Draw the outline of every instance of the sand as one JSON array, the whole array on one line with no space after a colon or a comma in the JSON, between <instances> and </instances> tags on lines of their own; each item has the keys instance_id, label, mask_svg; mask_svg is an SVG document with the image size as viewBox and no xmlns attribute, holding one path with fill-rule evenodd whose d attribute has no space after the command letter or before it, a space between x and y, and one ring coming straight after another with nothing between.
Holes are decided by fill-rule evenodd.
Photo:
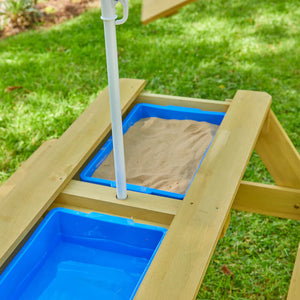
<instances>
[{"instance_id":1,"label":"sand","mask_svg":"<svg viewBox=\"0 0 300 300\"><path fill-rule=\"evenodd\" d=\"M187 189L196 171L203 156L219 126L205 122L199 122L188 120L169 120L152 117L140 120L131 127L124 136L125 158L127 183L183 194ZM113 161L113 154L111 153L94 173L93 177L111 180L115 180Z\"/></svg>"}]
</instances>

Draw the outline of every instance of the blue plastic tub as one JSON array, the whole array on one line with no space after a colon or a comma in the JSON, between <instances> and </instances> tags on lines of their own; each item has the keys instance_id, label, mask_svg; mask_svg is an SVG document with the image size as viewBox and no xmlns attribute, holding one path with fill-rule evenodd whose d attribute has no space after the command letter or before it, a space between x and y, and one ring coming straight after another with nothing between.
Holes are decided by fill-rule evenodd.
<instances>
[{"instance_id":1,"label":"blue plastic tub","mask_svg":"<svg viewBox=\"0 0 300 300\"><path fill-rule=\"evenodd\" d=\"M0 299L22 299L26 300L37 299L123 299L132 299L146 272L167 230L163 228L135 223L129 219L94 213L88 214L60 208L51 210L21 250L0 277Z\"/></svg>"},{"instance_id":2,"label":"blue plastic tub","mask_svg":"<svg viewBox=\"0 0 300 300\"><path fill-rule=\"evenodd\" d=\"M203 121L216 125L220 125L224 117L225 113L219 112L203 111L199 109L174 106L163 106L148 104L137 104L131 111L123 122L123 129L124 135L128 130L128 129L138 121L143 118L156 117L164 119L191 120L200 122ZM88 182L112 187L116 187L115 181L99 178L92 177L93 174L99 167L111 152L113 147L112 138L111 136L104 145L83 170L80 175L81 180ZM144 193L162 196L178 199L183 199L187 191L183 194L175 193L141 186L132 184L127 184L127 189ZM199 168L205 156L204 155L198 167ZM207 152L208 148L205 153Z\"/></svg>"}]
</instances>

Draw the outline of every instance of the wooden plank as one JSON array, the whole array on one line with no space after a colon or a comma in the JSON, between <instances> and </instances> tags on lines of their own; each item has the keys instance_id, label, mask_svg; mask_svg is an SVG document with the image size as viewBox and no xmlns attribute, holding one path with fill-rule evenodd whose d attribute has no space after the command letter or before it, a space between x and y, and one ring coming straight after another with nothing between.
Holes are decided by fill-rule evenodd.
<instances>
[{"instance_id":1,"label":"wooden plank","mask_svg":"<svg viewBox=\"0 0 300 300\"><path fill-rule=\"evenodd\" d=\"M231 218L230 215L231 214L229 214L225 222L220 235L219 238L220 239L221 239L225 236L230 223Z\"/></svg>"},{"instance_id":2,"label":"wooden plank","mask_svg":"<svg viewBox=\"0 0 300 300\"><path fill-rule=\"evenodd\" d=\"M268 121L259 138L255 147L255 149L278 186L296 188L300 188L300 156L296 149L293 145L286 133L277 119L274 113L270 111Z\"/></svg>"},{"instance_id":3,"label":"wooden plank","mask_svg":"<svg viewBox=\"0 0 300 300\"><path fill-rule=\"evenodd\" d=\"M126 200L122 201L116 199L115 190L114 188L73 180L57 198L57 202L68 205L76 206L89 209L97 210L122 216L131 218L131 217L169 225L172 221L181 202L177 200L158 196L130 191L128 191L128 197Z\"/></svg>"},{"instance_id":4,"label":"wooden plank","mask_svg":"<svg viewBox=\"0 0 300 300\"><path fill-rule=\"evenodd\" d=\"M51 204L59 193L63 190L66 185L101 140L107 134L110 129L110 118L108 88L106 88L100 95L70 127L59 139L51 151L44 160L33 161L28 169L27 174L22 181L3 198L0 203L0 265L7 259L19 242L23 239L25 235ZM120 79L121 101L122 110L125 111L131 104L144 87L145 83L143 80Z\"/></svg>"},{"instance_id":5,"label":"wooden plank","mask_svg":"<svg viewBox=\"0 0 300 300\"><path fill-rule=\"evenodd\" d=\"M183 201L163 197L150 195L131 191L127 191L129 195L127 201L120 201L115 199L115 189L113 188L88 183L75 180L72 180L56 199L56 202L65 205L75 206L91 210L97 210L126 217L133 217L138 219L158 222L162 224L170 224ZM300 190L252 182L242 181L240 185L232 206L233 209L290 219L300 220Z\"/></svg>"},{"instance_id":6,"label":"wooden plank","mask_svg":"<svg viewBox=\"0 0 300 300\"><path fill-rule=\"evenodd\" d=\"M294 189L269 185L258 183L243 181L240 186L232 207L234 209L278 217L292 219L296 220L300 220L300 189Z\"/></svg>"},{"instance_id":7,"label":"wooden plank","mask_svg":"<svg viewBox=\"0 0 300 300\"><path fill-rule=\"evenodd\" d=\"M178 9L186 5L196 1L197 0L166 0L162 1L158 0L143 0L142 11L142 22L144 25L149 23L155 20L163 17L167 17L177 13Z\"/></svg>"},{"instance_id":8,"label":"wooden plank","mask_svg":"<svg viewBox=\"0 0 300 300\"><path fill-rule=\"evenodd\" d=\"M298 300L300 297L300 245L299 243L297 254L293 272L290 284L288 293L287 300Z\"/></svg>"},{"instance_id":9,"label":"wooden plank","mask_svg":"<svg viewBox=\"0 0 300 300\"><path fill-rule=\"evenodd\" d=\"M230 209L251 154L269 110L271 102L271 97L265 93L245 91L238 91L235 96L208 152L192 183L190 188L170 226L169 230L152 263L134 299L192 299L196 297L201 282L229 213Z\"/></svg>"},{"instance_id":10,"label":"wooden plank","mask_svg":"<svg viewBox=\"0 0 300 300\"><path fill-rule=\"evenodd\" d=\"M28 159L21 164L15 173L14 173L1 185L0 190L0 201L21 181L28 175L28 168L30 168L30 165L35 161L42 160L45 158L45 154L52 149L53 146L57 140L56 139L52 139L44 142Z\"/></svg>"},{"instance_id":11,"label":"wooden plank","mask_svg":"<svg viewBox=\"0 0 300 300\"><path fill-rule=\"evenodd\" d=\"M211 111L226 112L230 106L230 102L211 100L207 100L203 99L193 98L174 96L155 94L144 92L136 99L135 103L147 103L166 106L169 105L188 107L194 108L198 108L202 110Z\"/></svg>"}]
</instances>

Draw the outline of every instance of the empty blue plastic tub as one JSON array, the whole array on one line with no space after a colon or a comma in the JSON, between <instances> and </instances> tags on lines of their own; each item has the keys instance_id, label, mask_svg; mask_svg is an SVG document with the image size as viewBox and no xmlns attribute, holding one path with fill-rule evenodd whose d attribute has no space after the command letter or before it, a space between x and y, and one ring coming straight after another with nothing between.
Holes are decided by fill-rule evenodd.
<instances>
[{"instance_id":1,"label":"empty blue plastic tub","mask_svg":"<svg viewBox=\"0 0 300 300\"><path fill-rule=\"evenodd\" d=\"M26 300L49 299L90 299L132 299L146 272L167 230L163 228L135 223L129 219L94 213L88 214L60 208L50 211L28 241L9 265L0 277L0 299L22 299Z\"/></svg>"},{"instance_id":2,"label":"empty blue plastic tub","mask_svg":"<svg viewBox=\"0 0 300 300\"><path fill-rule=\"evenodd\" d=\"M164 106L148 104L137 104L131 111L123 122L123 132L126 133L131 126L141 119L145 118L154 117L165 119L190 120L201 122L204 121L216 125L220 125L226 113L219 112L203 111L199 109L174 106ZM110 153L113 147L112 139L111 136L104 145L83 170L80 175L81 180L88 182L112 187L116 187L115 181L99 178L91 177L99 166L100 166ZM187 191L183 194L175 193L151 188L132 184L127 184L127 189L130 190L144 193L162 196L178 199L183 199ZM208 147L198 167L199 168L209 147Z\"/></svg>"}]
</instances>

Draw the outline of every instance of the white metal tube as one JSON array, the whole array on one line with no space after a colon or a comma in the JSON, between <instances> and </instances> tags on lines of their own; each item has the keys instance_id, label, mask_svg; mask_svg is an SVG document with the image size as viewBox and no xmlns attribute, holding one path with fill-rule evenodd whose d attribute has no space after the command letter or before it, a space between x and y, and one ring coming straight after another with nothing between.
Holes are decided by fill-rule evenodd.
<instances>
[{"instance_id":1,"label":"white metal tube","mask_svg":"<svg viewBox=\"0 0 300 300\"><path fill-rule=\"evenodd\" d=\"M126 183L125 161L124 152L122 121L120 98L119 77L117 47L115 18L116 20L115 9L115 0L101 0L102 19L104 22L105 42L106 52L107 67L109 90L110 104L113 142L114 160L116 184L117 198L123 200L127 198Z\"/></svg>"}]
</instances>

